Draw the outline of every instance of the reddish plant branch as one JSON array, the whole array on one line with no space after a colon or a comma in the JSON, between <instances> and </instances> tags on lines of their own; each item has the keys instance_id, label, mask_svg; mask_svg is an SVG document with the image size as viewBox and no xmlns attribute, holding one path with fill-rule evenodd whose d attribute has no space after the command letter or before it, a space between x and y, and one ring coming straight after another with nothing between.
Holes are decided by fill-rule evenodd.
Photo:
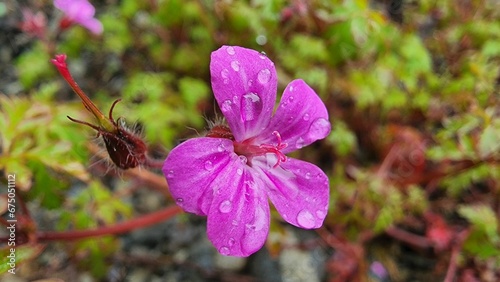
<instances>
[{"instance_id":1,"label":"reddish plant branch","mask_svg":"<svg viewBox=\"0 0 500 282\"><path fill-rule=\"evenodd\" d=\"M110 226L104 226L96 229L71 231L57 232L39 232L35 235L38 241L73 240L98 236L109 235L114 235L126 233L136 229L142 228L153 225L171 218L183 211L177 206L170 206L161 210Z\"/></svg>"},{"instance_id":2,"label":"reddish plant branch","mask_svg":"<svg viewBox=\"0 0 500 282\"><path fill-rule=\"evenodd\" d=\"M399 228L394 227L390 227L385 230L387 235L391 236L393 238L406 243L410 245L419 249L425 249L430 248L433 246L431 241L426 238L427 237L417 235Z\"/></svg>"},{"instance_id":3,"label":"reddish plant branch","mask_svg":"<svg viewBox=\"0 0 500 282\"><path fill-rule=\"evenodd\" d=\"M458 258L463 246L463 244L469 235L471 230L467 229L462 231L457 235L455 244L452 248L451 254L450 261L444 281L445 282L451 282L455 281L455 277L457 269Z\"/></svg>"}]
</instances>

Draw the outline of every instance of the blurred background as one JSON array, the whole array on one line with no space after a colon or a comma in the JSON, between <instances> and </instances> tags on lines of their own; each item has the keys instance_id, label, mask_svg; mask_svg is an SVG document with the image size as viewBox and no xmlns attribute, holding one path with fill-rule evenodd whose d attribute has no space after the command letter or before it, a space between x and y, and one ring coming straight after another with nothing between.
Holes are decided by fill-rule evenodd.
<instances>
[{"instance_id":1,"label":"blurred background","mask_svg":"<svg viewBox=\"0 0 500 282\"><path fill-rule=\"evenodd\" d=\"M378 0L256 0L252 1L212 0L109 0L91 1L104 32L95 34L77 24L60 31L59 25L65 14L47 0L1 1L0 5L0 211L6 225L8 174L16 174L17 219L16 274L7 273L8 229L1 227L0 276L2 281L186 281L500 281L500 105L500 2L493 0L426 0L416 1ZM209 72L210 53L223 45L237 45L265 52L275 64L279 79L278 96L291 79L302 78L317 91L329 110L333 130L328 137L291 155L319 165L330 178L331 202L324 226L318 230L301 230L289 225L273 210L270 234L264 249L248 258L229 258L219 255L206 238L205 218L181 213L148 228L140 228L120 235L71 240L43 240L42 232L93 229L124 222L173 205L160 170L135 169L122 171L113 168L92 130L69 121L66 116L92 122L89 114L49 60L57 53L64 53L75 80L105 114L115 99L123 99L114 109L115 118L121 117L148 142L150 156L163 160L170 149L187 138L202 134L219 112L212 94Z\"/></svg>"}]
</instances>

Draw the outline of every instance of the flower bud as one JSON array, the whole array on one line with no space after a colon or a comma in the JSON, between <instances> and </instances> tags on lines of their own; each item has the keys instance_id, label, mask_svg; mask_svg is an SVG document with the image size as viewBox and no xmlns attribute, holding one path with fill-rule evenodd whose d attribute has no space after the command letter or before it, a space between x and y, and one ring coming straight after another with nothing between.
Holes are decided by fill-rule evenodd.
<instances>
[{"instance_id":1,"label":"flower bud","mask_svg":"<svg viewBox=\"0 0 500 282\"><path fill-rule=\"evenodd\" d=\"M97 131L97 136L102 136L109 155L114 164L119 168L124 169L134 168L147 162L147 147L144 141L138 136L123 126L119 118L116 122L112 115L114 107L121 99L116 100L111 106L108 117L104 115L76 83L70 74L66 62L66 55L57 55L51 61L57 68L59 72L81 99L86 109L93 114L99 125L95 125L68 117L71 121L85 125L90 127Z\"/></svg>"}]
</instances>

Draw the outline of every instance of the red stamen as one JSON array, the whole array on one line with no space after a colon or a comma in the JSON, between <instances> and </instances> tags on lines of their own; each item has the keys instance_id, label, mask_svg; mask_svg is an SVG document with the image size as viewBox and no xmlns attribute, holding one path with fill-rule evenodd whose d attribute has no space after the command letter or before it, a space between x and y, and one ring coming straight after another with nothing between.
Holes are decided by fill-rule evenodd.
<instances>
[{"instance_id":1,"label":"red stamen","mask_svg":"<svg viewBox=\"0 0 500 282\"><path fill-rule=\"evenodd\" d=\"M264 155L268 153L274 153L277 157L277 163L272 167L275 168L282 162L285 162L287 159L286 155L280 151L289 145L286 143L282 143L281 135L276 130L272 134L276 136L278 140L278 145L264 144L258 146L250 144L251 140L247 140L240 143L234 142L235 152L240 155L243 155L250 159L254 156L259 156Z\"/></svg>"}]
</instances>

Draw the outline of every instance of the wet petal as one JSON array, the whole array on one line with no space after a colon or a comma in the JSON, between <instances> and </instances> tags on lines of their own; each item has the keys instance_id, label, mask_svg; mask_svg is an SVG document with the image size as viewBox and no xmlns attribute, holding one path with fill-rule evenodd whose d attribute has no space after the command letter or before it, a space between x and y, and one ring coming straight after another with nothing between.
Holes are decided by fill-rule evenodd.
<instances>
[{"instance_id":1,"label":"wet petal","mask_svg":"<svg viewBox=\"0 0 500 282\"><path fill-rule=\"evenodd\" d=\"M286 221L293 225L306 229L319 228L323 223L328 211L329 194L329 184L328 179L324 172L316 166L310 163L290 158L278 167L269 170L265 163L258 163L254 167L262 172L263 180L267 186L267 192L270 199L278 211Z\"/></svg>"},{"instance_id":2,"label":"wet petal","mask_svg":"<svg viewBox=\"0 0 500 282\"><path fill-rule=\"evenodd\" d=\"M209 207L213 198L211 193L205 193L215 179L220 177L219 175L224 173L233 158L237 158L233 151L233 146L231 140L215 138L195 138L187 141L174 148L170 153L164 163L163 172L167 180L172 197L176 200L177 204L186 211L200 215L206 215ZM233 180L224 179L228 184Z\"/></svg>"},{"instance_id":3,"label":"wet petal","mask_svg":"<svg viewBox=\"0 0 500 282\"><path fill-rule=\"evenodd\" d=\"M298 79L291 82L286 88L282 96L279 107L273 117L269 126L264 133L260 135L259 142L263 144L276 142L276 137L271 133L276 130L280 133L283 143L287 143L288 147L282 150L285 153L294 151L308 145L317 140L325 138L331 132L331 126L325 105L313 89L308 86L303 80Z\"/></svg>"},{"instance_id":4,"label":"wet petal","mask_svg":"<svg viewBox=\"0 0 500 282\"><path fill-rule=\"evenodd\" d=\"M273 62L264 55L257 52L257 51L236 46L223 46L212 53L210 66L212 87L215 97L222 112L226 118L234 136L237 141L242 141L255 136L268 126L272 113L276 99L277 83L277 75Z\"/></svg>"},{"instance_id":5,"label":"wet petal","mask_svg":"<svg viewBox=\"0 0 500 282\"><path fill-rule=\"evenodd\" d=\"M214 245L221 254L232 256L248 256L260 249L265 243L269 230L270 218L268 202L266 193L258 188L263 186L258 178L253 177L254 170L244 164L237 158L222 175L215 179L211 185L214 194L212 203L208 214L207 229L208 238Z\"/></svg>"}]
</instances>

